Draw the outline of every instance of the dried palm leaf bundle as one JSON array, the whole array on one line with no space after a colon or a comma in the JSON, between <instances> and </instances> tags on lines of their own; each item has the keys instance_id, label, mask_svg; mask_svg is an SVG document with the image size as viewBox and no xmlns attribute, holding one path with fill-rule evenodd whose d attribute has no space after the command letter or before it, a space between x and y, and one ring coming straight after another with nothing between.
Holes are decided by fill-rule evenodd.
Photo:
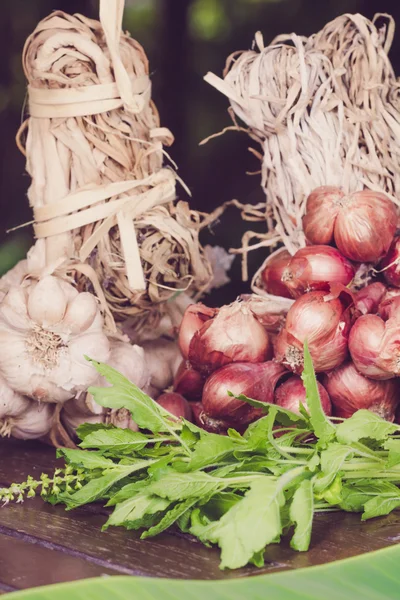
<instances>
[{"instance_id":1,"label":"dried palm leaf bundle","mask_svg":"<svg viewBox=\"0 0 400 600\"><path fill-rule=\"evenodd\" d=\"M27 159L26 167L32 179L28 194L34 215L35 237L45 240L45 264L59 273L72 273L80 291L94 291L102 302L108 329L115 329L114 321L129 317L137 320L137 330L150 319L153 328L162 315L165 303L183 290L193 295L207 286L213 274L199 242L199 231L207 221L204 215L190 209L186 202L176 202L176 185L178 177L174 168L167 165L168 156L164 148L172 143L173 137L168 129L160 126L159 116L151 97L151 83L147 58L142 47L121 30L124 0L100 0L100 21L56 11L41 21L26 43L23 55L24 70L28 81L28 119L23 126L17 140ZM27 131L26 142L21 141Z\"/></svg>"},{"instance_id":2,"label":"dried palm leaf bundle","mask_svg":"<svg viewBox=\"0 0 400 600\"><path fill-rule=\"evenodd\" d=\"M243 275L247 279L246 255L252 249L283 244L291 254L305 245L302 220L308 195L318 186L337 186L347 193L365 189L385 193L395 204L400 205L400 85L395 76L388 54L393 37L394 21L387 15L378 15L371 21L360 15L344 14L328 24L318 33L308 38L294 34L278 36L266 47L260 33L256 34L253 50L233 54L228 58L222 80L209 72L205 80L229 98L235 129L243 129L236 120L244 123L251 138L261 145L261 182L267 200L262 207L244 208L244 218L266 220L267 232L260 234L249 232L243 237L243 247L235 252L243 253ZM252 279L253 291L262 292L260 277L265 263ZM251 238L259 240L250 246Z\"/></svg>"}]
</instances>

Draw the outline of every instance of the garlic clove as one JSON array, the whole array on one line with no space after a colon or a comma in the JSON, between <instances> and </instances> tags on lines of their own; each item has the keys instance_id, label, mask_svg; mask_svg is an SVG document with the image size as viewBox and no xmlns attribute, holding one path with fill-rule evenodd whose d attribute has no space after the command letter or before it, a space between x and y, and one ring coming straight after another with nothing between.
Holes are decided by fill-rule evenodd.
<instances>
[{"instance_id":1,"label":"garlic clove","mask_svg":"<svg viewBox=\"0 0 400 600\"><path fill-rule=\"evenodd\" d=\"M77 295L69 304L67 308L63 322L63 326L73 334L75 334L86 331L92 324L98 312L98 308L96 300L94 296L86 291Z\"/></svg>"},{"instance_id":2,"label":"garlic clove","mask_svg":"<svg viewBox=\"0 0 400 600\"><path fill-rule=\"evenodd\" d=\"M111 347L110 358L107 364L116 369L130 381L142 389L144 387L149 384L150 376L146 362L144 349L137 345L131 345L127 342L111 341ZM103 377L101 386L107 384Z\"/></svg>"},{"instance_id":3,"label":"garlic clove","mask_svg":"<svg viewBox=\"0 0 400 600\"><path fill-rule=\"evenodd\" d=\"M27 310L27 292L25 289L16 287L11 287L4 298L0 305L0 324L2 320L6 325L16 329L26 329L30 327L30 322Z\"/></svg>"},{"instance_id":4,"label":"garlic clove","mask_svg":"<svg viewBox=\"0 0 400 600\"><path fill-rule=\"evenodd\" d=\"M100 336L97 332L83 334L72 339L69 344L68 349L69 357L73 371L73 384L76 391L86 389L96 381L97 377L97 373L93 366L84 358L86 356L100 362L108 362L110 355L110 344L106 336Z\"/></svg>"},{"instance_id":5,"label":"garlic clove","mask_svg":"<svg viewBox=\"0 0 400 600\"><path fill-rule=\"evenodd\" d=\"M64 291L57 278L53 276L45 276L30 288L27 306L30 318L41 327L50 327L60 323L64 316L67 305L67 300Z\"/></svg>"},{"instance_id":6,"label":"garlic clove","mask_svg":"<svg viewBox=\"0 0 400 600\"><path fill-rule=\"evenodd\" d=\"M26 336L24 330L17 329L13 330L10 336L10 329L8 329L0 317L0 372L11 389L23 394L29 395L31 390L31 381L32 371L35 367L30 359L27 344L30 340Z\"/></svg>"}]
</instances>

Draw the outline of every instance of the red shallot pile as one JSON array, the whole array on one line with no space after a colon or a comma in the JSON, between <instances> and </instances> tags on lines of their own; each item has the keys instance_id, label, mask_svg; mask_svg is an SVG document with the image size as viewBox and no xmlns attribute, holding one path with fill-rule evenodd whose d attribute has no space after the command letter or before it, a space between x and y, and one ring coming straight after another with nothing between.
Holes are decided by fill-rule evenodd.
<instances>
[{"instance_id":1,"label":"red shallot pile","mask_svg":"<svg viewBox=\"0 0 400 600\"><path fill-rule=\"evenodd\" d=\"M399 400L400 352L400 236L396 237L397 211L391 200L382 194L367 190L346 195L338 188L325 186L315 189L308 198L303 223L307 244L292 256L284 248L274 252L266 262L261 277L266 296L244 295L228 306L211 308L200 303L187 307L179 332L179 344L183 359L175 379L173 391L161 398L164 406L177 416L191 415L198 425L212 432L224 433L231 427L241 432L264 412L237 398L242 394L262 402L273 403L295 412L307 410L306 394L300 375L303 369L303 348L307 341L317 377L322 406L327 415L346 419L360 408L371 410L389 421L394 421ZM357 277L361 273L371 273L371 277Z\"/></svg>"}]
</instances>

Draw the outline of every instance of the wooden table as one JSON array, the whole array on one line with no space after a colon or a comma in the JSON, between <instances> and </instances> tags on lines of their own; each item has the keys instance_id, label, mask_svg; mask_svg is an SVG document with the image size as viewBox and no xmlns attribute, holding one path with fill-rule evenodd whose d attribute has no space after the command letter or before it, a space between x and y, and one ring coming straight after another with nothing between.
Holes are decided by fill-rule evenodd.
<instances>
[{"instance_id":1,"label":"wooden table","mask_svg":"<svg viewBox=\"0 0 400 600\"><path fill-rule=\"evenodd\" d=\"M232 572L223 572L218 569L219 554L217 549L208 549L191 537L172 532L151 540L141 541L137 533L111 527L106 533L101 533L101 525L105 522L107 513L100 505L93 505L67 513L62 506L52 507L36 497L21 504L11 504L0 508L0 593L54 583L92 577L124 574L176 578L211 579L229 578L315 565L385 547L400 542L400 512L361 524L359 515L336 513L317 516L310 551L306 553L295 553L286 543L268 548L265 568L258 570L251 567ZM0 486L22 481L29 475L38 476L43 472L50 473L57 463L54 449L33 442L0 441Z\"/></svg>"}]
</instances>

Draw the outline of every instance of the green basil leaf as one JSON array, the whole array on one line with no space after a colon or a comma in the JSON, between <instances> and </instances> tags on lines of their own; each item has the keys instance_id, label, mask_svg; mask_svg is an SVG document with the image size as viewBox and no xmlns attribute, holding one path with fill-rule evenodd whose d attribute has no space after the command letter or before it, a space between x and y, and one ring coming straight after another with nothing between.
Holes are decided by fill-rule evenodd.
<instances>
[{"instance_id":1,"label":"green basil leaf","mask_svg":"<svg viewBox=\"0 0 400 600\"><path fill-rule=\"evenodd\" d=\"M177 422L172 420L173 416L159 405L135 385L113 368L103 363L88 359L101 376L102 375L113 387L90 387L88 391L93 395L95 402L104 407L118 409L124 408L130 411L133 419L141 429L148 429L154 433L170 431L177 427Z\"/></svg>"},{"instance_id":2,"label":"green basil leaf","mask_svg":"<svg viewBox=\"0 0 400 600\"><path fill-rule=\"evenodd\" d=\"M307 479L302 481L295 491L293 497L290 507L289 515L291 520L295 525L295 530L290 543L291 547L298 551L304 551L308 550L310 543L313 519L314 512L313 483L311 479Z\"/></svg>"},{"instance_id":3,"label":"green basil leaf","mask_svg":"<svg viewBox=\"0 0 400 600\"><path fill-rule=\"evenodd\" d=\"M101 453L93 452L86 452L82 450L62 448L57 450L57 456L63 458L67 463L80 468L84 468L88 470L113 468L119 466L110 459L103 457Z\"/></svg>"},{"instance_id":4,"label":"green basil leaf","mask_svg":"<svg viewBox=\"0 0 400 600\"><path fill-rule=\"evenodd\" d=\"M167 529L175 523L179 519L185 515L196 503L197 499L190 498L185 501L181 502L176 505L165 514L159 522L146 531L141 534L141 539L145 539L159 534Z\"/></svg>"},{"instance_id":5,"label":"green basil leaf","mask_svg":"<svg viewBox=\"0 0 400 600\"><path fill-rule=\"evenodd\" d=\"M360 409L349 418L337 425L336 434L337 439L340 443L347 444L358 441L362 439L369 439L379 441L387 439L389 435L400 429L397 425L386 421L376 414L364 409Z\"/></svg>"},{"instance_id":6,"label":"green basil leaf","mask_svg":"<svg viewBox=\"0 0 400 600\"><path fill-rule=\"evenodd\" d=\"M157 438L147 438L144 434L127 429L114 428L110 430L101 429L87 434L84 439L80 444L80 447L84 449L93 448L105 451L106 450L111 451L117 455L128 450L133 452L141 450L149 443L154 442Z\"/></svg>"},{"instance_id":7,"label":"green basil leaf","mask_svg":"<svg viewBox=\"0 0 400 600\"><path fill-rule=\"evenodd\" d=\"M129 529L138 529L142 527L142 520L145 516L157 514L166 510L170 506L170 501L151 494L147 488L142 492L136 493L134 496L116 505L113 512L106 523L103 527L103 531L112 526L129 525Z\"/></svg>"},{"instance_id":8,"label":"green basil leaf","mask_svg":"<svg viewBox=\"0 0 400 600\"><path fill-rule=\"evenodd\" d=\"M304 342L304 369L302 374L302 378L306 391L307 403L309 410L311 424L316 437L318 437L321 443L326 443L334 438L336 430L335 426L331 423L323 411L319 394L317 382L313 365L307 342Z\"/></svg>"},{"instance_id":9,"label":"green basil leaf","mask_svg":"<svg viewBox=\"0 0 400 600\"><path fill-rule=\"evenodd\" d=\"M261 477L252 483L250 488L242 499L231 508L217 521L205 524L200 520L191 527L190 532L204 542L217 543L221 549L221 568L239 568L246 565L255 555L263 550L265 546L275 540L281 535L282 529L280 510L285 501L284 495L277 482L267 477Z\"/></svg>"}]
</instances>

